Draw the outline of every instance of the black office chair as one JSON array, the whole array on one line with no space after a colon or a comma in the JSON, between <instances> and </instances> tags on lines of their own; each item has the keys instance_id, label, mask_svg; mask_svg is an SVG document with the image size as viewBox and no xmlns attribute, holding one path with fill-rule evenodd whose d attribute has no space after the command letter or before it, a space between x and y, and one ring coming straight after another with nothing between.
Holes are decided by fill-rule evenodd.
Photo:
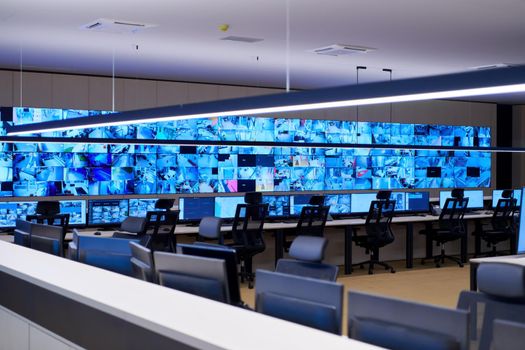
<instances>
[{"instance_id":1,"label":"black office chair","mask_svg":"<svg viewBox=\"0 0 525 350\"><path fill-rule=\"evenodd\" d=\"M61 227L63 231L63 241L64 239L69 227L70 215L69 213L63 214L60 213L60 203L57 201L38 201L35 211L35 214L26 216L26 221L35 223L42 224L57 226Z\"/></svg>"},{"instance_id":2,"label":"black office chair","mask_svg":"<svg viewBox=\"0 0 525 350\"><path fill-rule=\"evenodd\" d=\"M296 227L294 231L287 232L283 233L283 246L285 251L289 251L291 245L294 240L287 240L286 236L290 236L294 237L302 235L324 237L324 231L330 207L329 206L319 205L320 200L314 199L309 202L314 203L303 207ZM324 197L322 196L314 196L315 198Z\"/></svg>"},{"instance_id":3,"label":"black office chair","mask_svg":"<svg viewBox=\"0 0 525 350\"><path fill-rule=\"evenodd\" d=\"M249 288L253 288L253 282L254 278L252 264L253 257L258 254L263 252L266 248L266 246L263 235L263 229L264 221L266 217L268 209L268 204L238 204L232 227L232 235L233 243L228 245L236 250L240 262L241 268L240 274L242 283L246 279L249 285Z\"/></svg>"},{"instance_id":4,"label":"black office chair","mask_svg":"<svg viewBox=\"0 0 525 350\"><path fill-rule=\"evenodd\" d=\"M438 223L438 227L435 228L431 227L419 232L428 236L427 238L436 242L436 245L441 247L441 251L439 255L433 257L436 267L440 267L444 262L446 258L455 262L461 267L463 267L462 260L445 254L445 243L452 241L461 239L466 237L467 233L465 227L463 218L468 204L468 197L463 197L459 196L454 198L447 198L439 216ZM425 264L425 259L422 259L421 263Z\"/></svg>"},{"instance_id":5,"label":"black office chair","mask_svg":"<svg viewBox=\"0 0 525 350\"><path fill-rule=\"evenodd\" d=\"M177 243L175 231L180 211L178 210L158 210L156 211L148 211L146 215L146 234L149 234L151 237L149 241L148 248L154 251L162 251L175 252Z\"/></svg>"},{"instance_id":6,"label":"black office chair","mask_svg":"<svg viewBox=\"0 0 525 350\"><path fill-rule=\"evenodd\" d=\"M312 278L321 279L329 281L336 281L339 266L330 264L323 263L324 256L328 241L325 237L302 236L298 236L292 243L289 254L293 259L279 259L277 263L275 271L277 272Z\"/></svg>"},{"instance_id":7,"label":"black office chair","mask_svg":"<svg viewBox=\"0 0 525 350\"><path fill-rule=\"evenodd\" d=\"M29 242L31 248L34 249L51 254L63 257L64 255L64 251L63 232L61 227L42 224L31 223Z\"/></svg>"},{"instance_id":8,"label":"black office chair","mask_svg":"<svg viewBox=\"0 0 525 350\"><path fill-rule=\"evenodd\" d=\"M365 264L369 264L368 274L373 274L374 265L378 265L383 266L386 270L390 270L392 274L395 273L394 267L384 262L379 262L379 248L383 247L393 242L395 238L390 227L394 212L395 206L395 201L388 199L384 200L375 200L371 202L365 225L366 234L362 235L354 235L353 240L357 246L364 248L367 254L370 254L370 260L363 262L351 265L355 266L359 265L362 269Z\"/></svg>"},{"instance_id":9,"label":"black office chair","mask_svg":"<svg viewBox=\"0 0 525 350\"><path fill-rule=\"evenodd\" d=\"M475 236L477 234L487 243L487 247L492 247L492 251L486 254L490 256L497 256L497 244L504 241L510 240L511 244L511 253L516 249L512 246L516 241L516 233L513 214L515 210L517 202L515 198L511 198L513 191L511 190L504 190L501 198L499 199L495 208L491 220L490 227L482 228L481 232L474 232Z\"/></svg>"},{"instance_id":10,"label":"black office chair","mask_svg":"<svg viewBox=\"0 0 525 350\"><path fill-rule=\"evenodd\" d=\"M122 238L135 239L144 235L147 228L147 222L146 218L129 216L121 223L119 230L113 233L112 238Z\"/></svg>"},{"instance_id":11,"label":"black office chair","mask_svg":"<svg viewBox=\"0 0 525 350\"><path fill-rule=\"evenodd\" d=\"M132 240L129 244L131 251L131 257L130 261L132 266L133 273L133 277L149 282L157 283L156 279L155 268L152 251L148 248Z\"/></svg>"}]
</instances>

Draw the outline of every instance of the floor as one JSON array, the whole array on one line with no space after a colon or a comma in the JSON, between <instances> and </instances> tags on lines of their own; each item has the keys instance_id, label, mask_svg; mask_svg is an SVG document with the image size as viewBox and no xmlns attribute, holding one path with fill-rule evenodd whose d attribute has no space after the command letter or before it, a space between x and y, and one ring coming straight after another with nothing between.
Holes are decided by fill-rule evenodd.
<instances>
[{"instance_id":1,"label":"floor","mask_svg":"<svg viewBox=\"0 0 525 350\"><path fill-rule=\"evenodd\" d=\"M416 260L413 269L406 269L403 261L390 262L396 268L396 273L391 273L378 267L373 275L368 275L367 269L361 270L357 268L351 276L345 276L341 274L337 281L345 286L345 302L343 318L343 328L346 334L346 292L351 289L408 300L437 305L451 308L455 308L460 291L469 289L469 274L470 268L467 263L462 269L452 262L448 262L440 268L435 268L433 264L422 265ZM250 307L254 307L255 289L249 289L245 283L241 288L241 297Z\"/></svg>"}]
</instances>

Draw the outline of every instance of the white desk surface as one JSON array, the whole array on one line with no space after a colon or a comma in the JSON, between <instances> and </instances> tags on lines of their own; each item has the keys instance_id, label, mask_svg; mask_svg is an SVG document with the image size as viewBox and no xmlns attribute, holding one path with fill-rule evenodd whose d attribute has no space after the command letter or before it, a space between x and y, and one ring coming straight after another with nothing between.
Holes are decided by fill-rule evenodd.
<instances>
[{"instance_id":1,"label":"white desk surface","mask_svg":"<svg viewBox=\"0 0 525 350\"><path fill-rule=\"evenodd\" d=\"M469 260L471 263L475 263L496 262L508 263L520 265L524 265L525 267L525 254L520 254L522 255L518 255L498 256L494 257L474 258Z\"/></svg>"},{"instance_id":2,"label":"white desk surface","mask_svg":"<svg viewBox=\"0 0 525 350\"><path fill-rule=\"evenodd\" d=\"M346 349L362 350L379 348L344 337L331 334L221 303L188 294L143 281L12 244L0 241L0 270L52 291L73 299L168 337L202 349ZM145 295L148 301L144 302Z\"/></svg>"}]
</instances>

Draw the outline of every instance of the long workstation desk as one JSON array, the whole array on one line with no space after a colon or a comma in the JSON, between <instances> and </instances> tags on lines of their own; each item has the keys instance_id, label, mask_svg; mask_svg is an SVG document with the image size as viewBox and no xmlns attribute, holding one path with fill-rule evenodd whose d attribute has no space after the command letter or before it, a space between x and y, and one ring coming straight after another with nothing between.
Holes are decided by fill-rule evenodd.
<instances>
[{"instance_id":1,"label":"long workstation desk","mask_svg":"<svg viewBox=\"0 0 525 350\"><path fill-rule=\"evenodd\" d=\"M413 257L414 225L419 224L430 225L438 220L439 216L427 215L414 215L412 216L401 216L393 218L392 224L405 226L406 239L405 248L406 268L413 268ZM344 273L349 275L352 271L352 238L358 227L365 225L365 219L359 218L351 218L353 219L332 220L326 222L326 227L333 229L342 229L344 232ZM293 222L266 222L264 225L264 230L275 234L275 264L279 258L283 258L284 250L283 244L286 231L295 229L298 225ZM482 213L475 214L471 213L465 215L465 222L474 221L477 231L482 220L492 218L492 214ZM177 225L175 232L176 235L198 235L198 226ZM467 263L467 250L468 252L467 238L461 240L461 258L464 263ZM426 240L426 257L432 257L432 241ZM226 225L221 227L221 231L226 232L232 231L232 225ZM102 231L100 236L111 236L114 231ZM92 235L94 230L79 231L82 234ZM478 240L476 240L476 254L479 254ZM66 235L66 240L72 238L71 232ZM467 225L467 233L470 233Z\"/></svg>"},{"instance_id":2,"label":"long workstation desk","mask_svg":"<svg viewBox=\"0 0 525 350\"><path fill-rule=\"evenodd\" d=\"M3 326L0 330L0 348L28 348L32 332L43 333L50 348L137 349L151 348L160 349L256 349L302 348L307 349L380 349L371 345L257 313L252 311L206 299L34 250L0 241L0 284L3 288L0 294L0 317Z\"/></svg>"}]
</instances>

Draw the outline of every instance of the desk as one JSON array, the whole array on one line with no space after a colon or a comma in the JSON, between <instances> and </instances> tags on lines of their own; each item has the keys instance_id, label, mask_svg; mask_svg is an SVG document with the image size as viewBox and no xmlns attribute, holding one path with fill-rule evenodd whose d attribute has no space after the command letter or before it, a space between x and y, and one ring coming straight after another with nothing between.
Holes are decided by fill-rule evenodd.
<instances>
[{"instance_id":1,"label":"desk","mask_svg":"<svg viewBox=\"0 0 525 350\"><path fill-rule=\"evenodd\" d=\"M477 291L477 270L480 264L487 262L499 262L517 264L521 265L525 265L525 257L524 253L519 255L514 255L491 257L469 259L470 265L470 291Z\"/></svg>"}]
</instances>

